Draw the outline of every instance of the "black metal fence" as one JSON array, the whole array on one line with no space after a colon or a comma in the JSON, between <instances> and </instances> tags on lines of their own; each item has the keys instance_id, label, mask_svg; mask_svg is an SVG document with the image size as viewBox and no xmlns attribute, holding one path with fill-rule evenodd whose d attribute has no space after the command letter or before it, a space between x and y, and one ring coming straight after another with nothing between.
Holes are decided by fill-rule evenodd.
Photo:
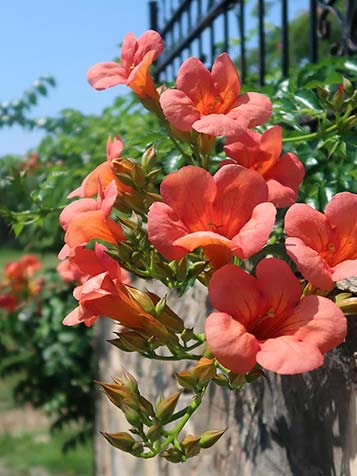
<instances>
[{"instance_id":1,"label":"black metal fence","mask_svg":"<svg viewBox=\"0 0 357 476\"><path fill-rule=\"evenodd\" d=\"M207 66L211 65L217 53L225 51L232 54L232 49L236 50L233 55L239 62L240 74L243 80L253 72L262 86L266 82L268 50L275 55L274 69L280 69L282 77L288 77L291 58L292 45L289 30L291 23L289 19L289 8L294 4L303 7L304 2L293 0L279 0L267 2L260 0L149 0L150 27L160 32L165 42L165 51L156 64L155 72L158 78L169 81L173 80L182 61L192 55L198 56ZM299 33L307 45L306 56L300 60L317 62L319 58L319 44L330 41L329 50L331 54L340 55L357 54L357 0L306 0L302 31ZM273 36L271 28L267 32L266 10L273 8L274 18L279 18ZM334 29L334 38L331 40L332 22ZM253 56L255 65L251 66L249 60ZM252 29L252 22L256 23ZM254 39L252 43L252 30Z\"/></svg>"}]
</instances>

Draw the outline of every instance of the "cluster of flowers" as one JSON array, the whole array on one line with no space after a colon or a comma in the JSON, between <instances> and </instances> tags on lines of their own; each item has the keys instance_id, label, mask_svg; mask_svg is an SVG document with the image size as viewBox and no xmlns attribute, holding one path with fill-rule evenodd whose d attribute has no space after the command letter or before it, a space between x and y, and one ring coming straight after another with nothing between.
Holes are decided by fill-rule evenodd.
<instances>
[{"instance_id":1,"label":"cluster of flowers","mask_svg":"<svg viewBox=\"0 0 357 476\"><path fill-rule=\"evenodd\" d=\"M6 264L4 268L4 273L3 280L0 284L0 308L6 309L7 311L12 312L16 310L20 304L39 293L43 284L41 278L35 278L34 275L42 266L41 262L35 255L25 254L20 259L12 261Z\"/></svg>"},{"instance_id":2,"label":"cluster of flowers","mask_svg":"<svg viewBox=\"0 0 357 476\"><path fill-rule=\"evenodd\" d=\"M216 311L207 318L205 330L207 344L212 354L222 366L238 374L248 373L258 364L263 368L283 374L294 374L311 370L323 364L323 354L344 341L346 334L346 318L338 305L327 297L337 281L357 274L357 196L346 191L333 197L323 213L305 204L296 204L298 190L304 176L304 166L293 153L282 153L282 129L278 126L255 129L268 121L272 111L271 101L262 94L250 92L241 94L239 76L231 59L224 53L217 57L210 72L198 58L187 59L179 70L175 88L156 87L149 68L163 50L163 41L157 32L148 31L137 39L131 33L124 38L120 63L110 62L95 65L88 72L88 81L97 91L121 84L129 86L147 109L157 115L173 140L188 144L192 152L192 165L186 165L162 179L159 194L151 180L152 149L144 154L142 164L122 156L123 144L119 138L108 139L107 160L92 171L69 197L81 197L64 208L60 218L65 234L65 244L58 257L80 274L81 285L73 292L80 305L63 320L68 325L83 323L90 326L100 316L106 316L145 337L164 341L181 326L167 324L176 321L172 312L164 303L162 313L152 312L159 298L137 290L128 284L128 278L123 267L135 272L135 266L130 266L130 257L141 253L140 247L133 250L131 237L138 229L149 240L141 258L148 252L161 262L156 268L146 267L147 275L138 270L138 275L159 278L169 266L172 271L180 263L200 263L201 268L195 276L208 285L209 299ZM253 270L248 260L267 244L275 223L277 208L288 208L284 224L286 252L305 280L298 280L286 261L271 257L263 258ZM210 160L217 137L225 137L224 156L218 166ZM120 261L124 249L130 256ZM94 239L95 247L88 246Z\"/></svg>"}]
</instances>

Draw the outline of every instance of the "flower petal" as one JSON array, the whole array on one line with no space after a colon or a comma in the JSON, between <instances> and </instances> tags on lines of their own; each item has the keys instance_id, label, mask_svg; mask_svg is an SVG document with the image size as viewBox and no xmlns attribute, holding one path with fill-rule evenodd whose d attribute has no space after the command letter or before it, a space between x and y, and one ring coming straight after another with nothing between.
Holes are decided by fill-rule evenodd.
<instances>
[{"instance_id":1,"label":"flower petal","mask_svg":"<svg viewBox=\"0 0 357 476\"><path fill-rule=\"evenodd\" d=\"M99 179L103 187L106 187L114 180L118 190L121 192L128 192L132 191L132 188L122 183L114 174L109 162L107 161L102 163L93 170L83 181L80 187L70 193L66 198L72 198L76 196L85 197L91 197L98 193L98 181Z\"/></svg>"},{"instance_id":2,"label":"flower petal","mask_svg":"<svg viewBox=\"0 0 357 476\"><path fill-rule=\"evenodd\" d=\"M194 106L190 98L183 92L176 89L169 89L160 96L160 104L163 110L163 112L166 118L173 126L181 131L190 131L192 128L192 124L200 118L200 113Z\"/></svg>"},{"instance_id":3,"label":"flower petal","mask_svg":"<svg viewBox=\"0 0 357 476\"><path fill-rule=\"evenodd\" d=\"M178 217L175 211L167 204L159 202L155 202L150 208L148 214L148 236L150 241L159 252L167 259L180 259L188 253L187 249L173 245L175 240L190 232Z\"/></svg>"},{"instance_id":4,"label":"flower petal","mask_svg":"<svg viewBox=\"0 0 357 476\"><path fill-rule=\"evenodd\" d=\"M215 95L214 81L209 71L198 58L190 57L183 63L178 72L177 76L176 85L177 89L183 91L192 101L194 105L199 111L203 112L205 108L210 102L214 102L216 93Z\"/></svg>"},{"instance_id":5,"label":"flower petal","mask_svg":"<svg viewBox=\"0 0 357 476\"><path fill-rule=\"evenodd\" d=\"M119 241L126 239L120 226L120 225L105 217L101 209L84 213L71 220L66 231L65 240L69 247L73 247L87 243L92 239L96 238L110 243L115 244Z\"/></svg>"},{"instance_id":6,"label":"flower petal","mask_svg":"<svg viewBox=\"0 0 357 476\"><path fill-rule=\"evenodd\" d=\"M176 172L169 174L163 181L160 188L161 194L164 202L171 206L181 220L191 232L209 229L211 221L211 207L216 195L216 185L212 176L205 170L201 168L192 166L185 166Z\"/></svg>"},{"instance_id":7,"label":"flower petal","mask_svg":"<svg viewBox=\"0 0 357 476\"><path fill-rule=\"evenodd\" d=\"M324 214L314 209L308 205L298 203L291 206L287 212L285 218L285 231L289 237L298 238L304 242L306 246L311 248L319 252L323 252L327 249L330 239L332 231Z\"/></svg>"},{"instance_id":8,"label":"flower petal","mask_svg":"<svg viewBox=\"0 0 357 476\"><path fill-rule=\"evenodd\" d=\"M109 138L108 136L106 147L107 159L108 162L111 162L113 159L121 157L121 155L123 148L123 143L119 136L116 136L113 141L110 136Z\"/></svg>"},{"instance_id":9,"label":"flower petal","mask_svg":"<svg viewBox=\"0 0 357 476\"><path fill-rule=\"evenodd\" d=\"M268 258L259 262L256 268L256 276L258 280L259 286L266 299L268 304L275 312L275 314L281 314L290 310L296 306L300 299L302 291L300 283L287 263L281 259L273 258Z\"/></svg>"},{"instance_id":10,"label":"flower petal","mask_svg":"<svg viewBox=\"0 0 357 476\"><path fill-rule=\"evenodd\" d=\"M97 204L95 200L90 198L84 198L75 201L66 206L61 213L59 219L61 225L64 230L67 230L70 222L77 217L86 212L91 211L97 210Z\"/></svg>"},{"instance_id":11,"label":"flower petal","mask_svg":"<svg viewBox=\"0 0 357 476\"><path fill-rule=\"evenodd\" d=\"M332 273L332 280L337 281L351 277L357 277L357 260L347 260L340 263L338 264L332 268L333 272Z\"/></svg>"},{"instance_id":12,"label":"flower petal","mask_svg":"<svg viewBox=\"0 0 357 476\"><path fill-rule=\"evenodd\" d=\"M285 242L286 249L289 256L295 263L298 269L305 279L318 288L328 290L334 286L334 282L331 275L332 275L331 269L326 262L320 255L318 252L308 246L300 238L287 238Z\"/></svg>"},{"instance_id":13,"label":"flower petal","mask_svg":"<svg viewBox=\"0 0 357 476\"><path fill-rule=\"evenodd\" d=\"M240 79L236 68L233 62L227 53L221 53L215 60L212 67L212 77L214 82L214 86L220 97L223 102L222 107L223 110L218 111L223 113L230 110L234 103L235 103L240 92Z\"/></svg>"},{"instance_id":14,"label":"flower petal","mask_svg":"<svg viewBox=\"0 0 357 476\"><path fill-rule=\"evenodd\" d=\"M242 324L235 320L230 315L223 313L212 313L207 319L205 327L207 342L211 351L218 361L225 367L238 374L243 374L249 371L256 364L256 355L260 348L259 343L253 335L247 332L246 328Z\"/></svg>"},{"instance_id":15,"label":"flower petal","mask_svg":"<svg viewBox=\"0 0 357 476\"><path fill-rule=\"evenodd\" d=\"M322 354L318 348L306 342L299 341L293 336L283 336L281 337L269 339L261 344L261 350L257 353L256 360L265 369L276 372L280 374L296 374L310 371L322 365L324 360Z\"/></svg>"},{"instance_id":16,"label":"flower petal","mask_svg":"<svg viewBox=\"0 0 357 476\"><path fill-rule=\"evenodd\" d=\"M216 231L231 239L239 232L240 228L246 224L251 218L254 209L257 204L267 201L268 197L268 188L263 178L256 172L237 165L227 165L218 170L214 177L214 180L217 186L217 193L214 205L215 218L213 222L216 226Z\"/></svg>"},{"instance_id":17,"label":"flower petal","mask_svg":"<svg viewBox=\"0 0 357 476\"><path fill-rule=\"evenodd\" d=\"M325 215L328 221L334 230L335 242L337 250L335 258L335 264L347 259L353 260L357 258L357 195L349 192L343 192L335 195L327 205L325 211Z\"/></svg>"},{"instance_id":18,"label":"flower petal","mask_svg":"<svg viewBox=\"0 0 357 476\"><path fill-rule=\"evenodd\" d=\"M211 114L207 115L203 115L200 119L195 121L192 126L194 130L198 132L213 136L229 136L236 135L245 130L247 126L247 122L244 117L240 117L236 119L234 119L225 114Z\"/></svg>"},{"instance_id":19,"label":"flower petal","mask_svg":"<svg viewBox=\"0 0 357 476\"><path fill-rule=\"evenodd\" d=\"M122 84L126 84L127 76L123 67L117 63L113 62L105 62L96 64L89 69L87 73L87 79L90 85L97 90L104 90L117 85Z\"/></svg>"},{"instance_id":20,"label":"flower petal","mask_svg":"<svg viewBox=\"0 0 357 476\"><path fill-rule=\"evenodd\" d=\"M231 264L227 264L214 273L209 283L209 298L213 307L232 316L244 325L247 326L251 320L260 314L261 309L265 307L264 299L259 289L257 280L237 266Z\"/></svg>"},{"instance_id":21,"label":"flower petal","mask_svg":"<svg viewBox=\"0 0 357 476\"><path fill-rule=\"evenodd\" d=\"M299 159L292 153L285 153L280 159L264 176L267 182L269 190L269 199L276 207L280 208L287 207L295 203L300 185L305 174L305 170L303 165Z\"/></svg>"},{"instance_id":22,"label":"flower petal","mask_svg":"<svg viewBox=\"0 0 357 476\"><path fill-rule=\"evenodd\" d=\"M175 246L180 246L187 249L187 250L192 251L197 248L202 247L211 246L215 245L225 247L232 250L236 249L237 247L233 242L220 234L208 231L200 231L188 234L187 234L179 238L174 241Z\"/></svg>"},{"instance_id":23,"label":"flower petal","mask_svg":"<svg viewBox=\"0 0 357 476\"><path fill-rule=\"evenodd\" d=\"M248 258L259 251L267 242L275 222L276 213L276 209L272 203L260 203L254 208L250 219L232 239L232 240L242 251L242 255L236 255L242 258Z\"/></svg>"},{"instance_id":24,"label":"flower petal","mask_svg":"<svg viewBox=\"0 0 357 476\"><path fill-rule=\"evenodd\" d=\"M321 296L312 295L303 298L296 308L291 316L283 322L279 332L290 335L294 334L294 337L299 341L310 344L319 349L322 353L326 353L343 342L346 336L347 330L347 321L341 309L333 302L329 299Z\"/></svg>"},{"instance_id":25,"label":"flower petal","mask_svg":"<svg viewBox=\"0 0 357 476\"><path fill-rule=\"evenodd\" d=\"M134 57L134 61L135 63L139 61L144 57L146 53L152 50L156 51L155 52L154 59L155 61L159 55L163 52L164 48L164 44L162 39L160 35L157 31L151 30L146 30L137 40L137 50Z\"/></svg>"},{"instance_id":26,"label":"flower petal","mask_svg":"<svg viewBox=\"0 0 357 476\"><path fill-rule=\"evenodd\" d=\"M249 92L242 95L238 97L237 105L229 114L231 117L236 118L240 116L244 116L247 119L249 128L253 128L264 123L268 121L271 115L272 111L272 104L269 98L262 94L253 92Z\"/></svg>"},{"instance_id":27,"label":"flower petal","mask_svg":"<svg viewBox=\"0 0 357 476\"><path fill-rule=\"evenodd\" d=\"M139 98L144 99L148 97L154 99L158 99L158 94L154 83L150 73L149 69L154 60L155 55L155 51L149 51L138 65L134 67L129 76L126 83L128 87L129 87L137 94Z\"/></svg>"}]
</instances>

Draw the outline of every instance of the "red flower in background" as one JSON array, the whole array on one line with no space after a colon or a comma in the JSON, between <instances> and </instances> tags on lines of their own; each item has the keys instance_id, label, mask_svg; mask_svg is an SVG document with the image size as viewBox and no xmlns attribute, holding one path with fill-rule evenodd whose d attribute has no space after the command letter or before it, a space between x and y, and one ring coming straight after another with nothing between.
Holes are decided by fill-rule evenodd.
<instances>
[{"instance_id":1,"label":"red flower in background","mask_svg":"<svg viewBox=\"0 0 357 476\"><path fill-rule=\"evenodd\" d=\"M283 374L294 374L313 370L323 364L323 354L342 343L346 335L347 328L346 320L341 310L329 299L319 296L308 296L301 299L301 285L286 262L270 257L260 262L256 269L256 278L234 265L226 265L214 273L209 284L209 294L211 303L219 312L212 313L208 318L206 324L206 332L207 342L213 354L221 364L236 373L242 374L251 370L257 363L269 370Z\"/></svg>"},{"instance_id":2,"label":"red flower in background","mask_svg":"<svg viewBox=\"0 0 357 476\"><path fill-rule=\"evenodd\" d=\"M6 309L8 312L12 312L16 310L18 303L18 299L12 294L8 292L9 293L0 294L0 308Z\"/></svg>"},{"instance_id":3,"label":"red flower in background","mask_svg":"<svg viewBox=\"0 0 357 476\"><path fill-rule=\"evenodd\" d=\"M41 261L35 256L26 254L21 257L20 259L10 262L5 265L5 276L11 280L25 280L33 276L34 273L42 267Z\"/></svg>"},{"instance_id":4,"label":"red flower in background","mask_svg":"<svg viewBox=\"0 0 357 476\"><path fill-rule=\"evenodd\" d=\"M186 166L166 177L161 184L161 193L163 202L155 202L150 208L148 215L148 235L151 242L166 259L180 259L191 251L200 247L216 266L226 263L233 255L243 258L248 258L261 249L267 242L275 220L276 208L268 201L268 188L264 180L258 173L236 165L227 165L212 176L204 169L192 166Z\"/></svg>"},{"instance_id":5,"label":"red flower in background","mask_svg":"<svg viewBox=\"0 0 357 476\"><path fill-rule=\"evenodd\" d=\"M234 160L234 162L245 167L255 170L262 175L267 183L269 191L269 199L277 208L287 207L295 203L299 189L305 173L304 167L300 160L292 153L286 153L280 156L282 148L282 130L280 126L274 126L266 131L262 134L252 131L244 131L238 136L229 138L224 148L225 153ZM225 160L222 164L232 163L232 160Z\"/></svg>"},{"instance_id":6,"label":"red flower in background","mask_svg":"<svg viewBox=\"0 0 357 476\"><path fill-rule=\"evenodd\" d=\"M141 99L150 98L159 98L149 71L151 65L163 51L164 47L161 36L155 31L149 30L136 39L133 33L128 33L124 38L121 50L121 60L120 64L113 62L98 63L90 68L87 74L88 81L96 90L103 90L121 84L126 85L132 89Z\"/></svg>"},{"instance_id":7,"label":"red flower in background","mask_svg":"<svg viewBox=\"0 0 357 476\"><path fill-rule=\"evenodd\" d=\"M326 290L331 289L337 281L353 276L357 276L357 195L349 192L343 192L334 196L326 206L324 214L305 204L294 204L288 211L285 218L285 231L288 236L286 240L286 249L291 259L295 262L298 269L307 280L316 287Z\"/></svg>"},{"instance_id":8,"label":"red flower in background","mask_svg":"<svg viewBox=\"0 0 357 476\"><path fill-rule=\"evenodd\" d=\"M169 89L160 96L160 103L166 118L174 127L181 131L187 132L193 129L198 132L214 136L225 136L236 135L237 131L257 126L267 121L271 115L272 109L271 101L263 94L251 92L240 95L240 78L234 65L228 54L224 53L217 57L212 67L211 73L198 58L192 57L186 60L179 69L176 82L176 89Z\"/></svg>"}]
</instances>

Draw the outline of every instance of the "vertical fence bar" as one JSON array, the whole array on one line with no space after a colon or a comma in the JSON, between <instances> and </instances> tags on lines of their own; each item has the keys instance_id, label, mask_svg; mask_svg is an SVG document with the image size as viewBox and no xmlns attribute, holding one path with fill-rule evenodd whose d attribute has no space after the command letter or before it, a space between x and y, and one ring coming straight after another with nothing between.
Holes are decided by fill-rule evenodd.
<instances>
[{"instance_id":1,"label":"vertical fence bar","mask_svg":"<svg viewBox=\"0 0 357 476\"><path fill-rule=\"evenodd\" d=\"M191 32L192 26L192 21L191 10L192 2L190 2L188 6L187 13L187 17L188 33ZM192 42L190 42L188 50L190 57L192 54Z\"/></svg>"},{"instance_id":2,"label":"vertical fence bar","mask_svg":"<svg viewBox=\"0 0 357 476\"><path fill-rule=\"evenodd\" d=\"M287 0L282 0L281 7L281 19L282 23L281 30L282 57L282 74L284 78L288 77L289 69L289 36L288 31L289 33L288 16L288 4Z\"/></svg>"},{"instance_id":3,"label":"vertical fence bar","mask_svg":"<svg viewBox=\"0 0 357 476\"><path fill-rule=\"evenodd\" d=\"M241 0L240 2L238 16L239 24L240 46L240 74L243 82L245 81L246 75L246 59L245 36L245 0Z\"/></svg>"},{"instance_id":4,"label":"vertical fence bar","mask_svg":"<svg viewBox=\"0 0 357 476\"><path fill-rule=\"evenodd\" d=\"M224 51L228 53L229 53L229 29L228 14L228 10L225 10L223 15L223 19L224 37Z\"/></svg>"},{"instance_id":5,"label":"vertical fence bar","mask_svg":"<svg viewBox=\"0 0 357 476\"><path fill-rule=\"evenodd\" d=\"M265 42L264 19L265 13L264 4L264 0L258 0L258 20L259 50L259 83L262 87L265 82Z\"/></svg>"},{"instance_id":6,"label":"vertical fence bar","mask_svg":"<svg viewBox=\"0 0 357 476\"><path fill-rule=\"evenodd\" d=\"M156 0L151 0L149 3L149 15L150 29L154 30L158 30L158 5Z\"/></svg>"},{"instance_id":7,"label":"vertical fence bar","mask_svg":"<svg viewBox=\"0 0 357 476\"><path fill-rule=\"evenodd\" d=\"M204 62L203 45L202 37L202 33L200 33L198 39L198 53L199 59L203 62ZM197 21L196 19L197 24L198 24L202 17L202 0L197 0Z\"/></svg>"},{"instance_id":8,"label":"vertical fence bar","mask_svg":"<svg viewBox=\"0 0 357 476\"><path fill-rule=\"evenodd\" d=\"M318 49L317 36L317 0L310 0L310 61L314 63L316 63L318 59L318 52L317 47Z\"/></svg>"},{"instance_id":9,"label":"vertical fence bar","mask_svg":"<svg viewBox=\"0 0 357 476\"><path fill-rule=\"evenodd\" d=\"M209 27L210 35L210 64L212 65L214 61L215 53L215 37L214 26L212 22Z\"/></svg>"}]
</instances>

